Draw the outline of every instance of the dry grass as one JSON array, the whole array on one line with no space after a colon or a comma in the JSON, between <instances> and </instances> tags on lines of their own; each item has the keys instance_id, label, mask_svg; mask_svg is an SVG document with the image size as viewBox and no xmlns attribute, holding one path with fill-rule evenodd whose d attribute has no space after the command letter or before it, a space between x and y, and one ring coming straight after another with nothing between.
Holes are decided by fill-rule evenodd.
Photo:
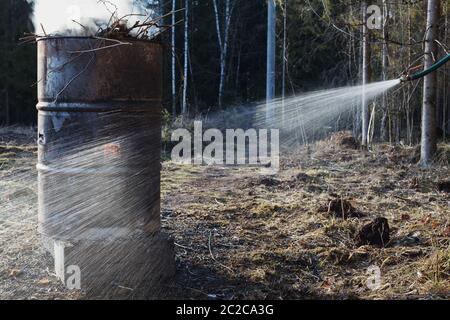
<instances>
[{"instance_id":1,"label":"dry grass","mask_svg":"<svg viewBox=\"0 0 450 320\"><path fill-rule=\"evenodd\" d=\"M261 177L254 168L205 168L188 182L164 196L164 205L172 214L167 224L178 243L178 259L182 277L179 287L194 287L195 290L181 290L181 297L207 298L208 294L223 298L281 298L285 299L308 298L418 299L449 298L450 208L450 195L437 190L438 181L449 175L449 168L441 165L429 170L422 170L414 164L414 148L377 145L373 152L356 150L353 145L338 145L335 137L330 141L323 141L283 159L281 172L276 177ZM362 226L380 216L387 217L391 228L391 240L385 248L370 246L357 246L353 238ZM347 200L362 216L343 219L322 210L334 198ZM366 286L368 267L374 265L381 269L381 287L375 291ZM207 245L209 233L213 234L213 248L215 260L211 259ZM180 167L181 172L190 167Z\"/></svg>"},{"instance_id":2,"label":"dry grass","mask_svg":"<svg viewBox=\"0 0 450 320\"><path fill-rule=\"evenodd\" d=\"M258 168L178 166L170 162L163 163L162 180L162 217L164 229L175 238L178 269L178 277L173 289L174 297L184 298L255 299L279 299L314 298L411 299L450 298L450 195L437 190L437 183L449 175L449 168L443 165L427 170L420 169L413 164L414 148L377 145L372 152L358 150L323 141L282 159L282 169L276 177L260 176ZM77 293L64 290L46 268L48 263L41 254L36 226L36 176L34 168L36 152L33 139L19 141L8 130L9 140L0 143L0 158L6 159L0 172L0 195L1 199L0 220L0 298L41 298L45 299L80 298ZM378 216L387 217L391 230L391 242L384 248L356 245L354 238L360 227ZM318 210L335 198L346 200L363 215L344 219ZM376 290L367 288L367 268L374 265L381 269L381 287Z\"/></svg>"},{"instance_id":3,"label":"dry grass","mask_svg":"<svg viewBox=\"0 0 450 320\"><path fill-rule=\"evenodd\" d=\"M44 256L40 244L40 238L37 232L37 175L35 169L37 154L34 128L10 127L2 127L0 131L0 276L0 299L72 299L77 297L79 293L66 291L54 276L52 270L47 269L50 265L48 257Z\"/></svg>"}]
</instances>

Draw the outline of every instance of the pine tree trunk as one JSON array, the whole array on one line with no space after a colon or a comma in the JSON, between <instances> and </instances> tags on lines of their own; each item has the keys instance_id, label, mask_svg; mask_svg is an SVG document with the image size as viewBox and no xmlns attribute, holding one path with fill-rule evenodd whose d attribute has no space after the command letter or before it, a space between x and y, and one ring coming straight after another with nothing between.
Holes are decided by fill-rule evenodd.
<instances>
[{"instance_id":1,"label":"pine tree trunk","mask_svg":"<svg viewBox=\"0 0 450 320\"><path fill-rule=\"evenodd\" d=\"M422 117L421 155L420 164L423 167L430 167L437 148L436 137L436 106L437 84L437 74L435 71L424 77L423 94ZM436 56L437 46L435 41L437 36L439 9L439 0L428 0L427 19L425 45L424 68L429 68L434 62L433 57Z\"/></svg>"}]
</instances>

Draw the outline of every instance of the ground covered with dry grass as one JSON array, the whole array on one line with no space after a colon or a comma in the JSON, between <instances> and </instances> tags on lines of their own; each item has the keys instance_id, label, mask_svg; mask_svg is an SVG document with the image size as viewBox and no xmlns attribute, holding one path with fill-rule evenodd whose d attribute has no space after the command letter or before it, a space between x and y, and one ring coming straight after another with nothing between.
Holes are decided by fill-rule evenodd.
<instances>
[{"instance_id":1,"label":"ground covered with dry grass","mask_svg":"<svg viewBox=\"0 0 450 320\"><path fill-rule=\"evenodd\" d=\"M35 128L9 127L11 128L0 128L0 299L71 299L78 296L78 293L66 291L54 276L49 257L43 254L40 244L40 237L37 231L37 173L35 168L37 156L37 150L35 138Z\"/></svg>"},{"instance_id":2,"label":"ground covered with dry grass","mask_svg":"<svg viewBox=\"0 0 450 320\"><path fill-rule=\"evenodd\" d=\"M172 297L211 299L303 299L322 298L340 299L351 298L374 299L434 299L450 297L450 195L445 179L450 178L447 153L450 147L441 145L437 166L428 170L417 168L417 148L401 146L375 145L372 151L361 151L346 134L340 134L283 157L280 172L274 176L263 176L258 168L181 166L168 162L163 162L162 181L162 217L164 230L174 237L178 272L176 283L169 285ZM35 158L36 152L33 130L3 128L0 137L0 299L14 298L23 299L35 298L46 299L83 298L81 293L65 291L48 268L50 262L42 254L37 231ZM389 239L380 245L363 244L358 237L361 228L378 217L385 217L389 225ZM379 267L381 283L375 288L367 285L369 267Z\"/></svg>"}]
</instances>

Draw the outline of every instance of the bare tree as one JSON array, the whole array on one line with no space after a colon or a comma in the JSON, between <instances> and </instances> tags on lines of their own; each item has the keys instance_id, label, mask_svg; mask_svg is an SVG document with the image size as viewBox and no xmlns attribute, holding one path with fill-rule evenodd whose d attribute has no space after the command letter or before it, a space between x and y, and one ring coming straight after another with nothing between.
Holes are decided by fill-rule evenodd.
<instances>
[{"instance_id":1,"label":"bare tree","mask_svg":"<svg viewBox=\"0 0 450 320\"><path fill-rule=\"evenodd\" d=\"M171 42L172 51L171 62L171 72L172 82L171 86L172 92L172 113L173 117L176 117L176 62L176 25L176 0L172 0L172 19Z\"/></svg>"},{"instance_id":2,"label":"bare tree","mask_svg":"<svg viewBox=\"0 0 450 320\"><path fill-rule=\"evenodd\" d=\"M189 0L185 0L185 20L184 29L185 27L184 34L184 61L183 84L183 95L182 110L182 114L186 114L187 112L187 93L188 81L188 77L189 61L188 63L189 55Z\"/></svg>"},{"instance_id":3,"label":"bare tree","mask_svg":"<svg viewBox=\"0 0 450 320\"><path fill-rule=\"evenodd\" d=\"M437 149L436 136L436 108L437 86L437 72L433 72L424 77L423 93L422 116L421 154L420 165L423 167L427 167L431 166L432 158ZM427 19L425 41L424 64L425 69L430 67L434 62L434 58L437 52L437 45L435 41L437 37L440 6L440 0L428 0Z\"/></svg>"},{"instance_id":4,"label":"bare tree","mask_svg":"<svg viewBox=\"0 0 450 320\"><path fill-rule=\"evenodd\" d=\"M448 128L450 128L450 123L447 118L448 118L450 108L448 100L448 86L444 85L443 88L443 92L442 97L443 101L442 114L442 124L443 138L445 139L448 133ZM444 18L444 37L443 41L448 43L449 34L448 30L449 26L448 11L449 3L445 1L443 10ZM448 66L446 65L444 70L443 79L444 84L448 83Z\"/></svg>"},{"instance_id":5,"label":"bare tree","mask_svg":"<svg viewBox=\"0 0 450 320\"><path fill-rule=\"evenodd\" d=\"M286 76L287 54L287 10L288 0L284 0L283 13L283 41L282 62L282 110L282 122L284 125L285 117L285 113L284 111L285 107L286 85Z\"/></svg>"},{"instance_id":6,"label":"bare tree","mask_svg":"<svg viewBox=\"0 0 450 320\"><path fill-rule=\"evenodd\" d=\"M231 0L225 0L225 13L223 21L223 29L221 26L219 11L217 3L217 0L212 0L213 2L215 16L216 28L220 53L220 74L219 93L218 100L219 108L222 108L223 102L223 97L225 82L227 57L229 44L229 32L231 23L231 19L235 1L231 4Z\"/></svg>"},{"instance_id":7,"label":"bare tree","mask_svg":"<svg viewBox=\"0 0 450 320\"><path fill-rule=\"evenodd\" d=\"M15 29L16 21L14 16L15 10L15 0L10 0L10 4L9 6L10 10L10 14L8 16L8 24L5 30L5 36L8 41L8 46L15 42ZM5 111L5 123L7 126L11 124L11 116L10 93L10 81L8 78L6 81L6 87L4 90L4 95L5 101L4 99ZM11 64L9 61L6 65L7 69L5 73L10 74Z\"/></svg>"},{"instance_id":8,"label":"bare tree","mask_svg":"<svg viewBox=\"0 0 450 320\"><path fill-rule=\"evenodd\" d=\"M412 112L411 100L413 95L412 84L410 82L407 84L407 88L406 117L406 128L407 134L406 132L407 141L408 145L412 145L413 141L414 116L414 112ZM408 41L409 43L412 38L412 26L411 9L411 5L409 2L407 5L408 10L407 11ZM412 63L412 49L409 45L407 50L408 56L407 62L409 67Z\"/></svg>"},{"instance_id":9,"label":"bare tree","mask_svg":"<svg viewBox=\"0 0 450 320\"><path fill-rule=\"evenodd\" d=\"M387 1L383 0L383 10L382 33L383 40L382 45L382 79L383 81L387 80L388 56L388 33L387 26L389 18L389 9ZM382 141L387 141L386 123L388 112L387 95L385 92L382 97L382 115L380 127L381 127L381 137Z\"/></svg>"},{"instance_id":10,"label":"bare tree","mask_svg":"<svg viewBox=\"0 0 450 320\"><path fill-rule=\"evenodd\" d=\"M362 140L361 144L367 147L369 118L368 103L366 97L365 87L369 82L369 71L370 56L369 38L369 34L367 24L367 4L363 0L362 5L362 15L363 19L362 34L363 39L362 40L362 83L363 87L362 98L362 110L361 114L362 120Z\"/></svg>"},{"instance_id":11,"label":"bare tree","mask_svg":"<svg viewBox=\"0 0 450 320\"><path fill-rule=\"evenodd\" d=\"M276 4L274 0L268 0L268 6L267 29L267 53L266 88L266 101L267 105L266 110L266 121L269 122L272 117L272 112L269 104L275 97L275 62L276 40Z\"/></svg>"}]
</instances>

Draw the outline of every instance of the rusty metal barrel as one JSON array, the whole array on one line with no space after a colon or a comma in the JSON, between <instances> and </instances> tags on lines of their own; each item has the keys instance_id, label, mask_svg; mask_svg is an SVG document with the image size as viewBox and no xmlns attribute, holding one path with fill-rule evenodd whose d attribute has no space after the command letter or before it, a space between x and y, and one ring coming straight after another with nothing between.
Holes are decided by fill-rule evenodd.
<instances>
[{"instance_id":1,"label":"rusty metal barrel","mask_svg":"<svg viewBox=\"0 0 450 320\"><path fill-rule=\"evenodd\" d=\"M88 37L46 37L38 39L38 185L38 228L42 235L53 242L63 241L82 249L74 249L71 263L88 264L95 259L90 255L83 256L83 252L112 251L125 251L127 260L134 249L126 247L144 244L147 238L159 233L160 229L160 157L161 135L162 59L162 46L155 42L134 40L122 42ZM142 252L149 252L148 248L136 250L142 258ZM105 259L114 264L109 256L100 258L102 265ZM84 268L90 272L99 266L91 266ZM120 253L114 252L115 256L120 260ZM154 246L154 238L149 243ZM107 243L110 247L105 249Z\"/></svg>"}]
</instances>

